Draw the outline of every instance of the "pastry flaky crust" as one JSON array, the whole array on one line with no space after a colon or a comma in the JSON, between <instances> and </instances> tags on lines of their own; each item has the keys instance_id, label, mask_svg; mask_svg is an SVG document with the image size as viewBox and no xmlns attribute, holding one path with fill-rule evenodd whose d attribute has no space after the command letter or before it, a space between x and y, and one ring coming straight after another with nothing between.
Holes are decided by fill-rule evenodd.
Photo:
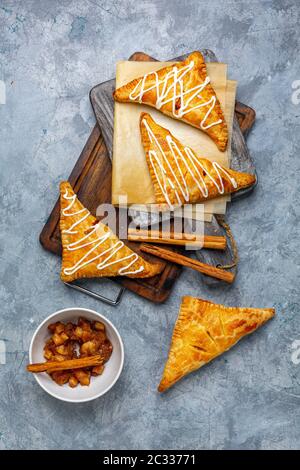
<instances>
[{"instance_id":1,"label":"pastry flaky crust","mask_svg":"<svg viewBox=\"0 0 300 470\"><path fill-rule=\"evenodd\" d=\"M106 277L124 275L133 278L142 278L151 277L157 274L161 271L161 267L156 264L151 264L135 253L129 248L105 225L100 222L80 203L71 186L67 181L60 184L60 225L62 244L62 258L61 279L66 282L69 282L79 278Z\"/></svg>"},{"instance_id":2,"label":"pastry flaky crust","mask_svg":"<svg viewBox=\"0 0 300 470\"><path fill-rule=\"evenodd\" d=\"M155 107L168 116L181 120L207 133L221 151L225 151L228 140L228 130L224 115L219 101L213 88L210 83L204 59L201 53L196 51L190 54L185 61L163 68L156 72L149 73L142 77L137 78L114 91L114 99L119 102L137 102Z\"/></svg>"},{"instance_id":3,"label":"pastry flaky crust","mask_svg":"<svg viewBox=\"0 0 300 470\"><path fill-rule=\"evenodd\" d=\"M196 155L191 148L185 146L171 134L169 130L161 126L147 113L142 113L140 119L140 129L142 142L145 152L148 166L154 188L156 203L170 206L201 202L235 192L243 188L249 187L255 183L256 179L254 175L239 172L229 169L209 160Z\"/></svg>"},{"instance_id":4,"label":"pastry flaky crust","mask_svg":"<svg viewBox=\"0 0 300 470\"><path fill-rule=\"evenodd\" d=\"M236 344L241 338L257 329L275 315L275 309L263 309L249 308L227 307L204 300L187 296L183 297L178 318L175 325L168 358L158 390L164 392L187 374L198 369Z\"/></svg>"}]
</instances>

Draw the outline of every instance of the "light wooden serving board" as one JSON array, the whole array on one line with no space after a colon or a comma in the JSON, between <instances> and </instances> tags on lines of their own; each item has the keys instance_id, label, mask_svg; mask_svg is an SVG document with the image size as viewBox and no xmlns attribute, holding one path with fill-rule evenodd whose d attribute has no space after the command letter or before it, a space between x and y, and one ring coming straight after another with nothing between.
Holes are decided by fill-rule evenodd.
<instances>
[{"instance_id":1,"label":"light wooden serving board","mask_svg":"<svg viewBox=\"0 0 300 470\"><path fill-rule=\"evenodd\" d=\"M244 138L254 123L255 119L255 111L251 108L236 101L231 148L231 168L235 170L255 174L255 165L250 155ZM114 103L112 95L115 88L115 80L111 80L100 84L93 88L90 93L90 99L106 145L108 155L111 159L112 157L114 118ZM228 237L228 247L224 252L209 250L201 250L196 251L196 255L199 260L214 266L221 265L231 265L234 260L233 251ZM205 223L205 233L209 235L224 235L224 231L217 218L214 215L211 223ZM141 52L137 52L131 56L129 60L138 61L156 61L151 56ZM217 58L213 52L209 50L201 50L206 62L217 62ZM248 194L252 191L253 187L231 195L231 200L233 201ZM218 284L220 281L203 276L206 282L210 284ZM188 54L172 60L183 60ZM234 266L231 270L235 272L238 266ZM140 216L137 220L143 220Z\"/></svg>"}]
</instances>

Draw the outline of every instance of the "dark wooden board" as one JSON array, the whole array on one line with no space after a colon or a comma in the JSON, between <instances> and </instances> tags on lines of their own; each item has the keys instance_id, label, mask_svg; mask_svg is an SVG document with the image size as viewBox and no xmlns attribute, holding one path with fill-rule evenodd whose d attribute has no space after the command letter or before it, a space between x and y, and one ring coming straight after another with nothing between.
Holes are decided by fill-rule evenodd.
<instances>
[{"instance_id":1,"label":"dark wooden board","mask_svg":"<svg viewBox=\"0 0 300 470\"><path fill-rule=\"evenodd\" d=\"M111 176L112 166L103 136L98 125L96 125L93 130L79 158L76 163L72 172L68 179L83 204L94 214L98 206L102 203L107 203L111 202ZM114 278L118 283L139 295L155 302L162 302L166 300L170 293L174 283L181 271L181 267L169 262L163 261L144 253L142 254L147 260L160 263L163 269L161 274L149 279ZM61 241L59 227L59 214L60 210L58 199L40 235L40 242L45 249L57 255L61 255ZM255 117L254 111L250 108L237 102L236 107L236 115L239 122L241 130L246 134L253 125ZM126 240L126 244L139 253L139 243L127 242Z\"/></svg>"},{"instance_id":2,"label":"dark wooden board","mask_svg":"<svg viewBox=\"0 0 300 470\"><path fill-rule=\"evenodd\" d=\"M68 179L82 203L95 215L98 206L102 203L109 203L111 200L111 179L112 165L107 153L103 137L97 124L93 130L71 174ZM163 302L169 295L174 282L181 271L181 267L145 254L139 251L139 243L129 242L125 240L126 244L146 259L152 261L161 265L163 269L160 275L147 279L113 278L123 286L144 297L155 302ZM59 225L60 205L58 199L40 235L40 242L45 249L60 256L62 251Z\"/></svg>"}]
</instances>

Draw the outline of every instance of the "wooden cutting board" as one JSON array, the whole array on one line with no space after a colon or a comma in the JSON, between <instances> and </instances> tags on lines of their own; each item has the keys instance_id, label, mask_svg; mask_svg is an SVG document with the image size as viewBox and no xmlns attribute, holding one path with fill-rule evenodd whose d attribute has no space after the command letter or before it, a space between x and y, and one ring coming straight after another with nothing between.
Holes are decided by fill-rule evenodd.
<instances>
[{"instance_id":1,"label":"wooden cutting board","mask_svg":"<svg viewBox=\"0 0 300 470\"><path fill-rule=\"evenodd\" d=\"M80 201L89 209L92 214L95 214L98 206L104 203L110 203L111 199L111 185L112 165L107 153L103 137L97 124L95 126L68 180L71 184ZM150 279L133 279L122 277L114 278L118 283L139 295L155 302L163 302L169 295L174 282L181 271L181 267L163 260L159 260L155 257L144 254L139 251L139 243L129 242L125 240L126 244L146 259L162 266L162 273ZM47 250L58 255L61 255L62 250L59 226L60 204L58 199L40 235L40 241L43 247Z\"/></svg>"},{"instance_id":2,"label":"wooden cutting board","mask_svg":"<svg viewBox=\"0 0 300 470\"><path fill-rule=\"evenodd\" d=\"M77 161L68 179L82 203L94 214L97 207L101 204L111 202L111 183L112 165L104 141L103 135L97 123L96 124ZM173 284L181 271L181 267L172 263L141 253L139 249L140 243L137 243L125 241L125 243L135 251L143 256L147 260L158 263L162 266L162 272L158 275L149 279L133 279L121 277L113 279L126 288L145 298L158 303L165 301L170 294ZM62 251L59 227L59 216L60 210L59 201L58 199L40 235L40 242L45 249L60 256ZM255 112L250 108L240 103L236 103L236 116L239 122L241 130L245 135L251 128L255 119ZM59 276L57 277L59 283Z\"/></svg>"}]
</instances>

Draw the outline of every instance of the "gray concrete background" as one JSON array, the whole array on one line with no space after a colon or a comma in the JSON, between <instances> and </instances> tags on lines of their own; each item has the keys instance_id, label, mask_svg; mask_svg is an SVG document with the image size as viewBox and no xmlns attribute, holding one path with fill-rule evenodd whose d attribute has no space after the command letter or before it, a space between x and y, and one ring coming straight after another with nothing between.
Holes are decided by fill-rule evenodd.
<instances>
[{"instance_id":1,"label":"gray concrete background","mask_svg":"<svg viewBox=\"0 0 300 470\"><path fill-rule=\"evenodd\" d=\"M0 79L6 83L6 104L0 104L1 205L0 266L1 286L0 339L6 339L7 363L0 366L0 448L78 449L90 448L125 449L132 448L287 449L300 447L300 366L292 362L292 342L300 338L299 309L299 125L300 106L292 103L292 82L300 79L299 44L300 3L296 0L260 1L169 1L47 0L0 1ZM248 141L259 175L259 185L254 195L229 207L229 220L239 245L241 261L237 280L232 287L210 289L206 287L197 273L185 270L165 305L156 306L128 292L119 308L110 307L66 288L59 280L60 260L41 249L38 235L57 197L59 181L68 176L94 124L88 93L92 86L113 76L116 60L125 59L136 50L143 50L160 59L166 59L200 48L211 48L221 60L229 63L229 76L239 81L238 98L256 109L257 120ZM109 394L89 404L73 405L60 402L48 396L24 370L31 336L40 322L55 310L74 305L93 308L107 315L119 329L124 340L126 352L125 368L119 381ZM156 392L182 294L199 296L230 305L277 307L277 318L210 365L177 384L168 394L161 396Z\"/></svg>"}]
</instances>

